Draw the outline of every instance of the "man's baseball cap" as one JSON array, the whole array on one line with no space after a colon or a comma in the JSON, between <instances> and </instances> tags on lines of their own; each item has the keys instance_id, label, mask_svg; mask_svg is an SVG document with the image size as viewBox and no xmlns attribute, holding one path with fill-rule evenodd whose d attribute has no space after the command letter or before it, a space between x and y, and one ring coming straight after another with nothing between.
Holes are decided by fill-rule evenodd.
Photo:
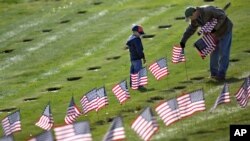
<instances>
[{"instance_id":1,"label":"man's baseball cap","mask_svg":"<svg viewBox=\"0 0 250 141\"><path fill-rule=\"evenodd\" d=\"M140 34L145 34L143 30L142 26L138 25L133 25L132 27L132 31L136 31Z\"/></svg>"},{"instance_id":2,"label":"man's baseball cap","mask_svg":"<svg viewBox=\"0 0 250 141\"><path fill-rule=\"evenodd\" d=\"M197 10L193 7L187 7L185 11L185 15L186 21L188 21L190 16L194 15L192 14Z\"/></svg>"}]
</instances>

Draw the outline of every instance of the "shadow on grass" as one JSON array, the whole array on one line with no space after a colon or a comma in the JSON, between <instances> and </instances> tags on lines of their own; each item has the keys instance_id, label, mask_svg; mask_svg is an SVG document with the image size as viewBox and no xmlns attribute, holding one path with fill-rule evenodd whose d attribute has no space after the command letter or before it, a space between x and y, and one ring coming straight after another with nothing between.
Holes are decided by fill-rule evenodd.
<instances>
[{"instance_id":1,"label":"shadow on grass","mask_svg":"<svg viewBox=\"0 0 250 141\"><path fill-rule=\"evenodd\" d=\"M233 77L231 77L229 78L225 79L227 80L219 81L211 79L206 82L207 83L215 85L226 83L230 83L228 84L233 83L234 83L242 81L243 83L244 79L245 78L241 79Z\"/></svg>"},{"instance_id":2,"label":"shadow on grass","mask_svg":"<svg viewBox=\"0 0 250 141\"><path fill-rule=\"evenodd\" d=\"M18 109L14 107L12 107L10 108L0 109L0 112L10 112Z\"/></svg>"},{"instance_id":3,"label":"shadow on grass","mask_svg":"<svg viewBox=\"0 0 250 141\"><path fill-rule=\"evenodd\" d=\"M188 141L188 139L186 138L173 138L168 141Z\"/></svg>"},{"instance_id":4,"label":"shadow on grass","mask_svg":"<svg viewBox=\"0 0 250 141\"><path fill-rule=\"evenodd\" d=\"M175 89L171 88L163 90L161 90L158 92L165 93L171 93L175 92Z\"/></svg>"},{"instance_id":5,"label":"shadow on grass","mask_svg":"<svg viewBox=\"0 0 250 141\"><path fill-rule=\"evenodd\" d=\"M213 133L216 131L210 130L199 130L197 131L189 134L192 135L201 135Z\"/></svg>"}]
</instances>

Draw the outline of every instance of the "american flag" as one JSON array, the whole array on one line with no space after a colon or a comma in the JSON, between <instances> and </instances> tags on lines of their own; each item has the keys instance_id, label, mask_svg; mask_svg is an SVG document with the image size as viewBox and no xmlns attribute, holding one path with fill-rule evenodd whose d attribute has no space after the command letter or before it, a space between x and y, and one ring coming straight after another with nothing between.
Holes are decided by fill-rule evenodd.
<instances>
[{"instance_id":1,"label":"american flag","mask_svg":"<svg viewBox=\"0 0 250 141\"><path fill-rule=\"evenodd\" d=\"M250 75L249 77L245 78L244 82L241 87L236 94L236 98L240 106L243 108L247 106L249 97L250 97Z\"/></svg>"},{"instance_id":2,"label":"american flag","mask_svg":"<svg viewBox=\"0 0 250 141\"><path fill-rule=\"evenodd\" d=\"M77 123L71 124L55 128L54 127L55 136L57 141L92 141L92 137L90 131L90 127L88 122L79 122Z\"/></svg>"},{"instance_id":3,"label":"american flag","mask_svg":"<svg viewBox=\"0 0 250 141\"><path fill-rule=\"evenodd\" d=\"M166 126L168 126L173 123L179 120L180 119L179 110L178 106L177 101L176 99L173 99L169 100L163 103L156 107L156 111L161 118L164 122Z\"/></svg>"},{"instance_id":4,"label":"american flag","mask_svg":"<svg viewBox=\"0 0 250 141\"><path fill-rule=\"evenodd\" d=\"M14 141L14 140L13 136L4 136L0 138L0 141Z\"/></svg>"},{"instance_id":5,"label":"american flag","mask_svg":"<svg viewBox=\"0 0 250 141\"><path fill-rule=\"evenodd\" d=\"M218 105L223 103L227 103L230 102L229 88L228 84L225 83L223 89L221 93L217 98L214 105L211 109L210 112L214 111L217 106Z\"/></svg>"},{"instance_id":6,"label":"american flag","mask_svg":"<svg viewBox=\"0 0 250 141\"><path fill-rule=\"evenodd\" d=\"M78 117L82 114L81 113L79 109L76 105L74 101L74 99L72 96L70 103L68 107L66 116L65 116L64 120L66 124L72 124L76 119Z\"/></svg>"},{"instance_id":7,"label":"american flag","mask_svg":"<svg viewBox=\"0 0 250 141\"><path fill-rule=\"evenodd\" d=\"M121 104L122 104L127 100L130 98L130 97L127 85L127 81L125 80L123 80L123 81L116 85L112 88L112 92L114 93L120 103Z\"/></svg>"},{"instance_id":8,"label":"american flag","mask_svg":"<svg viewBox=\"0 0 250 141\"><path fill-rule=\"evenodd\" d=\"M211 33L209 33L203 36L202 37L203 42L205 43L206 47L201 50L200 49L200 54L203 59L205 57L215 50L217 40L216 42L216 40Z\"/></svg>"},{"instance_id":9,"label":"american flag","mask_svg":"<svg viewBox=\"0 0 250 141\"><path fill-rule=\"evenodd\" d=\"M158 129L158 125L151 109L148 107L144 109L144 110L136 119L132 124L131 128L144 140L146 141L150 140L150 139L153 135Z\"/></svg>"},{"instance_id":10,"label":"american flag","mask_svg":"<svg viewBox=\"0 0 250 141\"><path fill-rule=\"evenodd\" d=\"M50 104L48 104L45 108L45 109L42 115L39 120L35 125L45 130L50 130L52 127L54 123L54 121L52 116L51 107L50 109Z\"/></svg>"},{"instance_id":11,"label":"american flag","mask_svg":"<svg viewBox=\"0 0 250 141\"><path fill-rule=\"evenodd\" d=\"M138 73L132 74L131 75L131 80L132 84L131 88L134 89L138 89L139 86L143 86L147 84L148 84L147 71L145 67L141 69Z\"/></svg>"},{"instance_id":12,"label":"american flag","mask_svg":"<svg viewBox=\"0 0 250 141\"><path fill-rule=\"evenodd\" d=\"M117 117L115 118L114 118L112 123L110 127L108 132L105 135L103 139L103 141L113 141L120 140L124 140L126 136L125 135L124 127L123 126L122 119L121 117Z\"/></svg>"},{"instance_id":13,"label":"american flag","mask_svg":"<svg viewBox=\"0 0 250 141\"><path fill-rule=\"evenodd\" d=\"M143 86L148 84L147 71L146 67L142 68L139 72L139 86Z\"/></svg>"},{"instance_id":14,"label":"american flag","mask_svg":"<svg viewBox=\"0 0 250 141\"><path fill-rule=\"evenodd\" d=\"M158 60L154 63L149 66L149 70L150 70L157 80L158 80L164 76L168 74L169 74L167 66L167 60L164 58L162 58Z\"/></svg>"},{"instance_id":15,"label":"american flag","mask_svg":"<svg viewBox=\"0 0 250 141\"><path fill-rule=\"evenodd\" d=\"M186 60L184 54L184 50L179 46L175 45L173 48L172 57L172 62L174 63L185 62Z\"/></svg>"},{"instance_id":16,"label":"american flag","mask_svg":"<svg viewBox=\"0 0 250 141\"><path fill-rule=\"evenodd\" d=\"M50 129L49 131L46 131L29 140L27 141L54 141L54 138L52 133Z\"/></svg>"},{"instance_id":17,"label":"american flag","mask_svg":"<svg viewBox=\"0 0 250 141\"><path fill-rule=\"evenodd\" d=\"M202 34L211 33L211 32L214 28L218 22L217 23L217 19L214 18L210 21L212 22L208 22L203 26L202 26L199 32L198 33L198 34Z\"/></svg>"},{"instance_id":18,"label":"american flag","mask_svg":"<svg viewBox=\"0 0 250 141\"><path fill-rule=\"evenodd\" d=\"M135 74L131 74L130 78L131 76L131 87L133 90L138 89L139 85L139 73L133 73Z\"/></svg>"},{"instance_id":19,"label":"american flag","mask_svg":"<svg viewBox=\"0 0 250 141\"><path fill-rule=\"evenodd\" d=\"M186 94L177 98L177 100L180 112L180 116L181 118L189 116L198 111L202 111L206 109L205 107L204 94L202 89L198 90L197 90L188 94Z\"/></svg>"},{"instance_id":20,"label":"american flag","mask_svg":"<svg viewBox=\"0 0 250 141\"><path fill-rule=\"evenodd\" d=\"M2 120L2 125L4 132L5 136L11 135L13 133L19 131L21 131L21 125L20 116L20 112L19 110L17 111L12 113L6 117Z\"/></svg>"},{"instance_id":21,"label":"american flag","mask_svg":"<svg viewBox=\"0 0 250 141\"><path fill-rule=\"evenodd\" d=\"M88 112L96 109L98 105L98 103L97 105L98 99L96 89L95 87L94 89L93 89L83 96L80 101L81 105L82 105L84 114L88 113Z\"/></svg>"},{"instance_id":22,"label":"american flag","mask_svg":"<svg viewBox=\"0 0 250 141\"><path fill-rule=\"evenodd\" d=\"M102 88L97 89L97 96L98 98L96 111L100 110L101 108L107 105L108 105L108 100L106 92L105 87L100 87Z\"/></svg>"}]
</instances>

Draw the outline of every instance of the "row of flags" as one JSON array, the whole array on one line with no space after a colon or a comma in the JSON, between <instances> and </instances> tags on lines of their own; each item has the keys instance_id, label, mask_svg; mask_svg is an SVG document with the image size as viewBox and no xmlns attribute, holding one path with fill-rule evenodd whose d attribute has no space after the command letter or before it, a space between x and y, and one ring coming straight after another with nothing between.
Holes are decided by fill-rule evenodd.
<instances>
[{"instance_id":1,"label":"row of flags","mask_svg":"<svg viewBox=\"0 0 250 141\"><path fill-rule=\"evenodd\" d=\"M160 104L155 108L155 111L164 122L166 126L168 126L173 123L183 118L190 116L199 111L203 111L206 109L205 104L204 93L202 89L194 91L175 98L171 99ZM79 135L81 138L84 137L88 138L88 140L92 140L88 123L86 122L74 123L76 117L80 116L82 112L72 110L72 106L77 109L72 96L69 106L65 120L66 125L59 127L54 128L56 140L66 139L69 135L70 140L72 137L76 141L78 137L78 133L83 135ZM155 118L151 109L147 106L142 112L134 121L131 127L143 140L148 140L157 132L158 128ZM0 141L7 141L14 139L10 136L15 132L21 131L21 121L20 110L17 110L4 118L1 123L4 131L4 137L0 139ZM34 141L39 140L39 138L44 138L45 134L49 138L51 135L50 131L54 124L54 123L51 111L50 104L48 104L45 108L42 115L36 124L38 126L45 130L44 134L39 135L36 140L32 139ZM119 140L125 138L125 133L121 118L116 117L113 121L109 130L105 135L104 140ZM245 80L235 95L238 103L242 108L246 107L250 96L250 76L244 79ZM210 113L214 111L218 105L230 102L229 85L225 83L222 90L220 94L217 98L213 106L210 110ZM66 123L68 119L71 119L70 122Z\"/></svg>"}]
</instances>

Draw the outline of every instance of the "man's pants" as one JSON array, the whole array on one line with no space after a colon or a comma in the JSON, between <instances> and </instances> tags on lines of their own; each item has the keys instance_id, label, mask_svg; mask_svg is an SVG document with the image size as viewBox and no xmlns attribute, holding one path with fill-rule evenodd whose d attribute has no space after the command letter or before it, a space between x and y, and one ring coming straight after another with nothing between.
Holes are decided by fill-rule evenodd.
<instances>
[{"instance_id":1,"label":"man's pants","mask_svg":"<svg viewBox=\"0 0 250 141\"><path fill-rule=\"evenodd\" d=\"M230 51L232 38L232 31L233 30L229 31L220 39L218 44L216 48L210 55L210 68L211 76L225 77L228 68L229 62Z\"/></svg>"}]
</instances>

